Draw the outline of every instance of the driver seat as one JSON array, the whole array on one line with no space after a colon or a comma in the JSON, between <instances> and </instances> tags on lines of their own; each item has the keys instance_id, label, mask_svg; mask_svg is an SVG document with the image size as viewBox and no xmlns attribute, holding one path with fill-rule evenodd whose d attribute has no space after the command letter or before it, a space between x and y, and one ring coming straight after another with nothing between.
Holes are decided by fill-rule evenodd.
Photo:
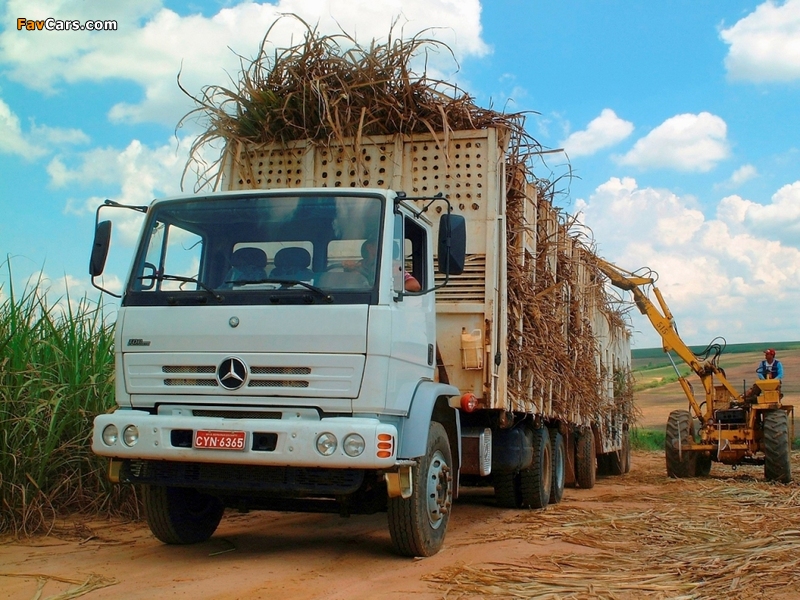
<instances>
[{"instance_id":1,"label":"driver seat","mask_svg":"<svg viewBox=\"0 0 800 600\"><path fill-rule=\"evenodd\" d=\"M251 247L244 247L236 250L231 256L230 262L231 266L226 276L223 281L223 288L230 288L238 282L243 281L259 281L267 279L266 267L268 261L266 253L261 248Z\"/></svg>"}]
</instances>

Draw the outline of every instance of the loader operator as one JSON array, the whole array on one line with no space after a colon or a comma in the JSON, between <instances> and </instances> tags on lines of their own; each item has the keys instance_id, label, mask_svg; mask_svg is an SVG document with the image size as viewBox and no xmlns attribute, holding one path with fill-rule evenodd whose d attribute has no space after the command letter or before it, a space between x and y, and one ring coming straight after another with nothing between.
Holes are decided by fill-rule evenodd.
<instances>
[{"instance_id":1,"label":"loader operator","mask_svg":"<svg viewBox=\"0 0 800 600\"><path fill-rule=\"evenodd\" d=\"M776 353L774 349L769 349L764 352L765 358L761 362L756 370L759 379L783 379L783 368L781 362L775 358Z\"/></svg>"}]
</instances>

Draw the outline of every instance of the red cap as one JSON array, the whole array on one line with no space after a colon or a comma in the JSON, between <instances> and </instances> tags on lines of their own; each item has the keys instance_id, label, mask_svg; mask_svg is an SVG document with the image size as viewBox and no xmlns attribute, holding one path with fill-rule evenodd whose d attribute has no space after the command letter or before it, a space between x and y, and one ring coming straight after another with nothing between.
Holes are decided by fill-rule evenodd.
<instances>
[{"instance_id":1,"label":"red cap","mask_svg":"<svg viewBox=\"0 0 800 600\"><path fill-rule=\"evenodd\" d=\"M765 355L768 355L775 356L776 353L775 350L770 348L765 351L764 352Z\"/></svg>"}]
</instances>

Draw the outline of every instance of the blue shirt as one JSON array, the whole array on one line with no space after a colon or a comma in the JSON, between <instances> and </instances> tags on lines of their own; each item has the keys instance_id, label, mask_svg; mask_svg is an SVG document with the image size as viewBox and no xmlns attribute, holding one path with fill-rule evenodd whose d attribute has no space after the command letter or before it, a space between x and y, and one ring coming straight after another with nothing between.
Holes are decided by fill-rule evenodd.
<instances>
[{"instance_id":1,"label":"blue shirt","mask_svg":"<svg viewBox=\"0 0 800 600\"><path fill-rule=\"evenodd\" d=\"M762 360L759 366L756 370L759 379L766 379L768 374L771 374L771 378L776 379L783 379L783 367L779 360L775 359L772 363L772 365L769 365L766 360Z\"/></svg>"}]
</instances>

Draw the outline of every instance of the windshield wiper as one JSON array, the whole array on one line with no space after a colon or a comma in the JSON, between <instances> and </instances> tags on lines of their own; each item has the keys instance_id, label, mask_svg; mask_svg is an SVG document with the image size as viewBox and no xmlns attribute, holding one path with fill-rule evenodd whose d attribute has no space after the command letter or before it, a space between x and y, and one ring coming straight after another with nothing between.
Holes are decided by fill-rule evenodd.
<instances>
[{"instance_id":1,"label":"windshield wiper","mask_svg":"<svg viewBox=\"0 0 800 600\"><path fill-rule=\"evenodd\" d=\"M139 280L152 279L161 281L165 280L176 281L187 283L194 283L214 297L218 302L222 302L224 299L221 295L217 294L214 290L202 282L198 278L166 274L158 274L154 275L147 275L138 277Z\"/></svg>"},{"instance_id":2,"label":"windshield wiper","mask_svg":"<svg viewBox=\"0 0 800 600\"><path fill-rule=\"evenodd\" d=\"M300 285L314 292L319 295L328 303L333 303L333 297L324 290L305 281L294 279L272 278L266 278L264 279L227 281L224 283L233 283L237 285L249 285L269 283L277 283L283 285Z\"/></svg>"}]
</instances>

